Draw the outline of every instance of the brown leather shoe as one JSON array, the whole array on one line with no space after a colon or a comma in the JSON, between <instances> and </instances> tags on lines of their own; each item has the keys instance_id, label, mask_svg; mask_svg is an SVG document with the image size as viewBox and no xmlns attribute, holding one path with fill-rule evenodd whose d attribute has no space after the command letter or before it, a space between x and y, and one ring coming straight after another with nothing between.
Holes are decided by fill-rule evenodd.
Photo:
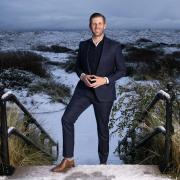
<instances>
[{"instance_id":1,"label":"brown leather shoe","mask_svg":"<svg viewBox=\"0 0 180 180\"><path fill-rule=\"evenodd\" d=\"M70 168L75 167L75 163L74 160L71 160L64 158L63 159L60 163L61 164L59 164L50 170L50 171L55 172L65 172L70 169Z\"/></svg>"}]
</instances>

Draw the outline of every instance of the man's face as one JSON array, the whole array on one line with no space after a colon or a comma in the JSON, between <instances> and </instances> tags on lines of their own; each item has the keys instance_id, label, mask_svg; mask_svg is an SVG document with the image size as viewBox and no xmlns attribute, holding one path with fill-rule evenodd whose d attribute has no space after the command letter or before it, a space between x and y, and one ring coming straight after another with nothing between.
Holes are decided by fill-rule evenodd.
<instances>
[{"instance_id":1,"label":"man's face","mask_svg":"<svg viewBox=\"0 0 180 180\"><path fill-rule=\"evenodd\" d=\"M97 36L101 36L104 32L105 27L106 29L106 24L103 19L102 17L94 17L96 18L92 18L90 28L93 34L93 35Z\"/></svg>"}]
</instances>

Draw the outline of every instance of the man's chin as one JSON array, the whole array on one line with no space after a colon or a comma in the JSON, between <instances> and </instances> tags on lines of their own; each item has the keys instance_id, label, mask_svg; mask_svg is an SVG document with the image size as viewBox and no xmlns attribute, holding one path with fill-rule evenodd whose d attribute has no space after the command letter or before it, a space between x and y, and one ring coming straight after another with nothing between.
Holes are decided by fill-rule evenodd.
<instances>
[{"instance_id":1,"label":"man's chin","mask_svg":"<svg viewBox=\"0 0 180 180\"><path fill-rule=\"evenodd\" d=\"M100 36L104 33L94 33L94 36Z\"/></svg>"}]
</instances>

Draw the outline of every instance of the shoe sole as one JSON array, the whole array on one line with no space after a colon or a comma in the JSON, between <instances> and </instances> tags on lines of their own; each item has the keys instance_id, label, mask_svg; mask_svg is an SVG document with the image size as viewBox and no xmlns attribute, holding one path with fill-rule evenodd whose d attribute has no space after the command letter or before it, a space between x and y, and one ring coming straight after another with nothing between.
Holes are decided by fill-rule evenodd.
<instances>
[{"instance_id":1,"label":"shoe sole","mask_svg":"<svg viewBox=\"0 0 180 180\"><path fill-rule=\"evenodd\" d=\"M73 166L65 169L61 171L56 171L55 169L55 171L52 169L49 171L54 172L61 173L59 172L63 173L66 172L72 168L76 166L74 164Z\"/></svg>"}]
</instances>

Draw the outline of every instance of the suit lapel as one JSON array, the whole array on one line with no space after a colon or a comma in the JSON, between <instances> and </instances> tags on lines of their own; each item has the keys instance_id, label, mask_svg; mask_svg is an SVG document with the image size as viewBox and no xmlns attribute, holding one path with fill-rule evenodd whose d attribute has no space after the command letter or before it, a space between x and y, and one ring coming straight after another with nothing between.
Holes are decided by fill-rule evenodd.
<instances>
[{"instance_id":1,"label":"suit lapel","mask_svg":"<svg viewBox=\"0 0 180 180\"><path fill-rule=\"evenodd\" d=\"M98 65L96 71L97 76L100 70L100 68L103 64L103 61L105 58L108 48L108 41L107 43L108 40L106 36L104 34L104 42L101 55ZM86 56L86 60L87 68L90 75L91 73L91 71L88 58L88 54L90 45L89 41L92 39L89 39L88 42Z\"/></svg>"}]
</instances>

